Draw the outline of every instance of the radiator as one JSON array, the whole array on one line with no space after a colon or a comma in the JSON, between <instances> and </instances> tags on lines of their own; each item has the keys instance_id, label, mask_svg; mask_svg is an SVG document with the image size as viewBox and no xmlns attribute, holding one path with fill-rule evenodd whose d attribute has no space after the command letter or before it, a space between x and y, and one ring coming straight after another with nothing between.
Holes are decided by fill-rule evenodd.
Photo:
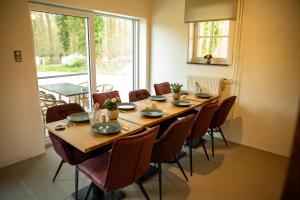
<instances>
[{"instance_id":1,"label":"radiator","mask_svg":"<svg viewBox=\"0 0 300 200\"><path fill-rule=\"evenodd\" d=\"M217 95L221 95L221 82L222 78L217 78L205 77L201 76L189 75L187 79L187 90L193 92L200 92L200 88L201 88L201 92L210 93L208 94Z\"/></svg>"}]
</instances>

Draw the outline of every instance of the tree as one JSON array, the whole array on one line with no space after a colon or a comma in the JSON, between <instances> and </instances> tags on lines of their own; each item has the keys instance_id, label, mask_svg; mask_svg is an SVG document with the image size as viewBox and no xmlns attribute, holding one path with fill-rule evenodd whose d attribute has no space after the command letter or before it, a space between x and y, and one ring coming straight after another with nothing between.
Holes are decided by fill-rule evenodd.
<instances>
[{"instance_id":1,"label":"tree","mask_svg":"<svg viewBox=\"0 0 300 200\"><path fill-rule=\"evenodd\" d=\"M53 33L51 23L49 14L46 14L46 18L48 31L49 40L50 50L50 55L49 53L50 59L50 63L53 63L54 50L54 46Z\"/></svg>"},{"instance_id":2,"label":"tree","mask_svg":"<svg viewBox=\"0 0 300 200\"><path fill-rule=\"evenodd\" d=\"M63 47L64 53L66 55L68 55L70 52L69 32L67 23L68 24L66 16L62 15L57 15L55 18L58 29L58 31L59 39Z\"/></svg>"}]
</instances>

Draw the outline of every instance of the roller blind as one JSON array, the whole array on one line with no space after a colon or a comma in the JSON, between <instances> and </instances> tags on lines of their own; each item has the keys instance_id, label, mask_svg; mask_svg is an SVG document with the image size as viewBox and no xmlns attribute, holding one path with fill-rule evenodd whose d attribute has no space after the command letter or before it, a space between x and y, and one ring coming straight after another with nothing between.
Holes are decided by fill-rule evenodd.
<instances>
[{"instance_id":1,"label":"roller blind","mask_svg":"<svg viewBox=\"0 0 300 200\"><path fill-rule=\"evenodd\" d=\"M219 20L234 20L236 15L237 0L185 0L185 23L204 21Z\"/></svg>"}]
</instances>

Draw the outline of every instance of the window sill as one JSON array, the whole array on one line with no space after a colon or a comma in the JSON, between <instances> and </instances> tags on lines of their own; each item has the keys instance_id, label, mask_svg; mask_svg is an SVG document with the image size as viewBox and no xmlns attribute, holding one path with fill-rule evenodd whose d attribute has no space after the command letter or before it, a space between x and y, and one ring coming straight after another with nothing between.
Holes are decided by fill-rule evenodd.
<instances>
[{"instance_id":1,"label":"window sill","mask_svg":"<svg viewBox=\"0 0 300 200\"><path fill-rule=\"evenodd\" d=\"M230 66L230 64L222 63L211 63L207 64L209 63L199 62L187 62L187 64L192 64L205 65L220 66Z\"/></svg>"}]
</instances>

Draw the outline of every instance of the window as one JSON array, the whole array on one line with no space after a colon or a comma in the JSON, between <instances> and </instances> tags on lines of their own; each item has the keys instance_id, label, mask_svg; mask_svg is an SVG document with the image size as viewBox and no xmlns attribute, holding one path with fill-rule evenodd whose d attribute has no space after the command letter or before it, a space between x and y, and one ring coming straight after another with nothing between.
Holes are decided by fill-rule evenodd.
<instances>
[{"instance_id":1,"label":"window","mask_svg":"<svg viewBox=\"0 0 300 200\"><path fill-rule=\"evenodd\" d=\"M232 23L228 20L223 21L210 21L202 22L190 23L189 31L189 62L196 63L205 63L206 61L204 58L204 56L209 54L212 55L211 64L230 64L231 60L231 51Z\"/></svg>"}]
</instances>

